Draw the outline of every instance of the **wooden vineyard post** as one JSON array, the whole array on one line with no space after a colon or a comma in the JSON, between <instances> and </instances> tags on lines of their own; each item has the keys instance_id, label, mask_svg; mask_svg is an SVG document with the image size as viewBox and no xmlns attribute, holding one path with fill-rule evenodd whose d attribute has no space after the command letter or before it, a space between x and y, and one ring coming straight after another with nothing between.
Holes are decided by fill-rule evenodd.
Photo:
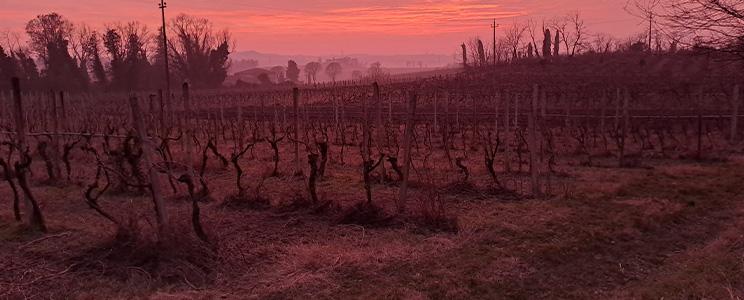
<instances>
[{"instance_id":1,"label":"wooden vineyard post","mask_svg":"<svg viewBox=\"0 0 744 300\"><path fill-rule=\"evenodd\" d=\"M151 140L147 135L144 122L138 100L136 96L131 96L129 100L132 116L132 121L141 144L143 165L147 168L149 176L151 190L151 194L155 208L156 218L158 225L158 229L161 237L167 227L167 214L162 197L162 192L157 170L154 167L151 152L155 148Z\"/></svg>"},{"instance_id":2,"label":"wooden vineyard post","mask_svg":"<svg viewBox=\"0 0 744 300\"><path fill-rule=\"evenodd\" d=\"M368 105L368 101L366 97L361 97L362 111L362 127L363 133L362 142L361 147L362 145L362 158L364 163L370 160L370 153L371 153L370 149L371 145L369 143L370 139L369 118Z\"/></svg>"},{"instance_id":3,"label":"wooden vineyard post","mask_svg":"<svg viewBox=\"0 0 744 300\"><path fill-rule=\"evenodd\" d=\"M260 118L256 120L264 121L266 120L265 117L265 101L264 97L261 97L260 102L260 115L259 113Z\"/></svg>"},{"instance_id":4,"label":"wooden vineyard post","mask_svg":"<svg viewBox=\"0 0 744 300\"><path fill-rule=\"evenodd\" d=\"M373 164L374 164L371 158L370 141L371 132L370 134L369 113L368 102L367 97L361 97L362 111L362 128L363 134L361 146L362 147L361 151L364 181L366 196L366 200L368 204L372 204L372 195L370 179L370 174ZM373 83L373 87L377 91L376 83Z\"/></svg>"},{"instance_id":5,"label":"wooden vineyard post","mask_svg":"<svg viewBox=\"0 0 744 300\"><path fill-rule=\"evenodd\" d=\"M21 153L21 163L27 162L26 156L22 154L26 151L26 125L20 86L20 80L14 77L11 82L12 86L12 95L14 103L14 114L17 145ZM32 198L25 196L27 197L23 197L27 216L28 216L29 225L33 225L36 220L34 220L34 204ZM26 172L24 167L22 170L16 170ZM17 174L19 177L21 174Z\"/></svg>"},{"instance_id":6,"label":"wooden vineyard post","mask_svg":"<svg viewBox=\"0 0 744 300\"><path fill-rule=\"evenodd\" d=\"M701 86L698 92L698 102L697 100L698 105L697 128L697 152L694 157L699 161L703 156L703 115L701 111L701 106L703 102L704 98L703 93L703 89Z\"/></svg>"},{"instance_id":7,"label":"wooden vineyard post","mask_svg":"<svg viewBox=\"0 0 744 300\"><path fill-rule=\"evenodd\" d=\"M346 110L345 101L343 97L338 100L338 101L340 113L339 133L340 133L345 131L346 117Z\"/></svg>"},{"instance_id":8,"label":"wooden vineyard post","mask_svg":"<svg viewBox=\"0 0 744 300\"><path fill-rule=\"evenodd\" d=\"M493 100L494 106L494 131L498 136L499 128L499 121L498 123L499 117L499 106L501 101L500 100L500 93L496 92L494 96L494 102Z\"/></svg>"},{"instance_id":9,"label":"wooden vineyard post","mask_svg":"<svg viewBox=\"0 0 744 300\"><path fill-rule=\"evenodd\" d=\"M60 115L57 109L56 101L54 92L52 92L50 96L52 119L52 125L54 136L52 137L53 155L54 166L53 167L55 176L57 179L62 178L61 174L60 161L61 148L60 137L59 133L60 133L59 123Z\"/></svg>"},{"instance_id":10,"label":"wooden vineyard post","mask_svg":"<svg viewBox=\"0 0 744 300\"><path fill-rule=\"evenodd\" d=\"M20 153L19 161L15 164L16 177L23 192L24 204L27 213L28 223L31 227L37 229L42 232L47 232L45 222L39 206L31 191L27 176L28 170L30 169L31 159L26 142L27 126L27 117L23 106L20 87L20 81L17 77L13 77L11 81L14 103L14 109L15 125L17 140L16 146Z\"/></svg>"},{"instance_id":11,"label":"wooden vineyard post","mask_svg":"<svg viewBox=\"0 0 744 300\"><path fill-rule=\"evenodd\" d=\"M630 94L628 90L626 89L624 94L623 101L622 111L623 119L621 137L620 136L621 142L619 162L621 168L626 166L625 157L627 136L629 129L629 124L630 120L628 109Z\"/></svg>"},{"instance_id":12,"label":"wooden vineyard post","mask_svg":"<svg viewBox=\"0 0 744 300\"><path fill-rule=\"evenodd\" d=\"M376 107L375 127L376 133L376 137L375 137L377 146L380 153L383 153L386 145L383 141L385 141L385 127L383 124L383 104L381 99L380 90L378 83L374 81L373 86L373 95ZM379 165L381 172L379 172L383 175L379 178L381 182L385 180L386 174L385 164L383 163Z\"/></svg>"},{"instance_id":13,"label":"wooden vineyard post","mask_svg":"<svg viewBox=\"0 0 744 300\"><path fill-rule=\"evenodd\" d=\"M388 97L388 122L389 124L393 124L393 112L392 114L393 106L393 97Z\"/></svg>"},{"instance_id":14,"label":"wooden vineyard post","mask_svg":"<svg viewBox=\"0 0 744 300\"><path fill-rule=\"evenodd\" d=\"M238 101L237 114L237 122L238 142L239 148L242 148L243 144L243 108L240 101Z\"/></svg>"},{"instance_id":15,"label":"wooden vineyard post","mask_svg":"<svg viewBox=\"0 0 744 300\"><path fill-rule=\"evenodd\" d=\"M154 94L150 94L148 98L148 113L153 114L154 114L155 109L154 104L155 100L155 96Z\"/></svg>"},{"instance_id":16,"label":"wooden vineyard post","mask_svg":"<svg viewBox=\"0 0 744 300\"><path fill-rule=\"evenodd\" d=\"M339 107L338 98L334 95L336 94L332 94L332 100L334 111L334 121L336 132L340 132L339 113Z\"/></svg>"},{"instance_id":17,"label":"wooden vineyard post","mask_svg":"<svg viewBox=\"0 0 744 300\"><path fill-rule=\"evenodd\" d=\"M736 143L737 139L738 120L740 101L739 95L740 89L738 84L734 86L732 98L732 115L731 120L730 139L731 143Z\"/></svg>"},{"instance_id":18,"label":"wooden vineyard post","mask_svg":"<svg viewBox=\"0 0 744 300\"><path fill-rule=\"evenodd\" d=\"M62 128L62 130L66 130L70 129L67 117L67 113L65 99L65 95L63 91L60 91L59 94L60 105L61 111L61 122L60 124Z\"/></svg>"},{"instance_id":19,"label":"wooden vineyard post","mask_svg":"<svg viewBox=\"0 0 744 300\"><path fill-rule=\"evenodd\" d=\"M293 88L293 98L294 120L294 139L295 173L297 175L301 175L302 173L301 165L299 155L299 133L300 121L299 98L299 88Z\"/></svg>"},{"instance_id":20,"label":"wooden vineyard post","mask_svg":"<svg viewBox=\"0 0 744 300\"><path fill-rule=\"evenodd\" d=\"M606 106L605 108L606 102L606 94L603 90L600 100L600 126L599 131L603 134L604 134L605 128L605 122Z\"/></svg>"},{"instance_id":21,"label":"wooden vineyard post","mask_svg":"<svg viewBox=\"0 0 744 300\"><path fill-rule=\"evenodd\" d=\"M310 124L310 116L309 111L308 111L310 107L309 102L310 92L307 92L302 95L301 94L302 102L303 122L301 123L303 127L303 133L306 125Z\"/></svg>"},{"instance_id":22,"label":"wooden vineyard post","mask_svg":"<svg viewBox=\"0 0 744 300\"><path fill-rule=\"evenodd\" d=\"M162 89L158 89L159 105L159 110L160 128L161 132L165 132L166 130L166 120L165 111L164 94Z\"/></svg>"},{"instance_id":23,"label":"wooden vineyard post","mask_svg":"<svg viewBox=\"0 0 744 300\"><path fill-rule=\"evenodd\" d=\"M478 106L477 97L469 96L471 100L472 106L473 107L472 114L473 119L472 120L472 137L471 144L473 147L477 144L476 139L477 141L477 134L479 123L480 125L478 118Z\"/></svg>"},{"instance_id":24,"label":"wooden vineyard post","mask_svg":"<svg viewBox=\"0 0 744 300\"><path fill-rule=\"evenodd\" d=\"M404 213L408 195L407 190L411 164L411 149L413 137L413 133L415 124L415 115L417 96L415 92L410 92L407 115L404 139L404 163L402 173L403 176L401 184L397 206L397 211L399 214Z\"/></svg>"},{"instance_id":25,"label":"wooden vineyard post","mask_svg":"<svg viewBox=\"0 0 744 300\"><path fill-rule=\"evenodd\" d=\"M621 102L622 100L621 92L620 88L617 88L616 91L615 111L614 124L614 129L618 131L620 122L619 124Z\"/></svg>"},{"instance_id":26,"label":"wooden vineyard post","mask_svg":"<svg viewBox=\"0 0 744 300\"><path fill-rule=\"evenodd\" d=\"M186 82L184 82L182 87L185 112L185 119L184 123L186 132L185 141L187 159L186 157L187 167L190 175L194 175L193 168L193 138L194 134L192 124L191 124L193 116L190 98L189 84Z\"/></svg>"},{"instance_id":27,"label":"wooden vineyard post","mask_svg":"<svg viewBox=\"0 0 744 300\"><path fill-rule=\"evenodd\" d=\"M284 104L282 104L282 128L287 128L287 106Z\"/></svg>"},{"instance_id":28,"label":"wooden vineyard post","mask_svg":"<svg viewBox=\"0 0 744 300\"><path fill-rule=\"evenodd\" d=\"M225 117L224 113L225 111L224 100L222 97L219 101L219 105L220 111L219 110L220 116L220 125L221 127L225 125Z\"/></svg>"},{"instance_id":29,"label":"wooden vineyard post","mask_svg":"<svg viewBox=\"0 0 744 300\"><path fill-rule=\"evenodd\" d=\"M433 100L433 106L434 111L433 120L433 124L434 132L437 132L438 124L438 95L439 95L438 91L435 91L434 97Z\"/></svg>"},{"instance_id":30,"label":"wooden vineyard post","mask_svg":"<svg viewBox=\"0 0 744 300\"><path fill-rule=\"evenodd\" d=\"M511 137L510 133L511 129L510 116L510 101L506 95L504 95L504 99L505 107L504 111L505 117L504 123L505 125L505 132L504 143L505 151L504 166L507 173L511 172L511 162L510 164L511 154L510 143Z\"/></svg>"},{"instance_id":31,"label":"wooden vineyard post","mask_svg":"<svg viewBox=\"0 0 744 300\"><path fill-rule=\"evenodd\" d=\"M456 120L455 124L456 130L461 131L460 116L461 108L461 104L458 97L458 102L457 100L455 104L456 106Z\"/></svg>"},{"instance_id":32,"label":"wooden vineyard post","mask_svg":"<svg viewBox=\"0 0 744 300\"><path fill-rule=\"evenodd\" d=\"M168 114L168 121L169 125L175 125L176 119L176 111L173 107L173 95L170 90L171 89L168 89L165 96L166 110Z\"/></svg>"},{"instance_id":33,"label":"wooden vineyard post","mask_svg":"<svg viewBox=\"0 0 744 300\"><path fill-rule=\"evenodd\" d=\"M537 165L537 153L536 120L536 116L537 104L539 100L539 89L536 83L533 87L533 95L531 103L531 108L529 113L528 122L529 131L528 135L530 167L531 178L532 194L533 196L537 197L542 194L540 189L539 180L539 168Z\"/></svg>"},{"instance_id":34,"label":"wooden vineyard post","mask_svg":"<svg viewBox=\"0 0 744 300\"><path fill-rule=\"evenodd\" d=\"M698 111L697 120L697 138L696 155L696 159L699 160L702 158L702 146L703 124L703 119L702 114L699 109Z\"/></svg>"},{"instance_id":35,"label":"wooden vineyard post","mask_svg":"<svg viewBox=\"0 0 744 300\"><path fill-rule=\"evenodd\" d=\"M541 92L540 103L541 117L544 119L546 117L547 113L546 104L547 106L547 94L545 90L543 89Z\"/></svg>"},{"instance_id":36,"label":"wooden vineyard post","mask_svg":"<svg viewBox=\"0 0 744 300\"><path fill-rule=\"evenodd\" d=\"M5 121L7 117L7 111L10 109L11 105L9 101L4 92L0 91L0 125L4 119Z\"/></svg>"},{"instance_id":37,"label":"wooden vineyard post","mask_svg":"<svg viewBox=\"0 0 744 300\"><path fill-rule=\"evenodd\" d=\"M568 128L569 127L570 127L571 120L570 97L567 96L565 92L560 94L561 99L564 106L564 126Z\"/></svg>"},{"instance_id":38,"label":"wooden vineyard post","mask_svg":"<svg viewBox=\"0 0 744 300\"><path fill-rule=\"evenodd\" d=\"M519 130L519 102L520 98L518 93L515 93L514 98L514 122L513 127L515 131Z\"/></svg>"},{"instance_id":39,"label":"wooden vineyard post","mask_svg":"<svg viewBox=\"0 0 744 300\"><path fill-rule=\"evenodd\" d=\"M450 120L450 96L449 92L445 92L444 105L445 105L444 110L445 108L444 119L444 124L442 127L442 133L443 145L447 159L449 163L450 169L454 166L451 158L450 149L450 129L451 125Z\"/></svg>"}]
</instances>

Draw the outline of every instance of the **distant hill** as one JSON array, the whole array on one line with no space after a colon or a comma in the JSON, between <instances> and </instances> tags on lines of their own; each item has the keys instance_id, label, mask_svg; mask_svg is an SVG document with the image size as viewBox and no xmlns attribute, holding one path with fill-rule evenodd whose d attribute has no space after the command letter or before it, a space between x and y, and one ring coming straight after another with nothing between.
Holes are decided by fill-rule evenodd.
<instances>
[{"instance_id":1,"label":"distant hill","mask_svg":"<svg viewBox=\"0 0 744 300\"><path fill-rule=\"evenodd\" d=\"M255 51L242 51L231 54L231 58L235 61L246 60L254 60L258 61L258 67L286 66L288 60L293 60L301 66L311 61L326 60L343 57L347 57L356 58L361 64L366 65L375 62L380 62L383 66L391 68L435 68L445 66L453 62L453 57L449 55L435 54L394 55L349 54L332 54L319 56L298 54L294 55L263 53ZM234 72L241 71L236 69Z\"/></svg>"},{"instance_id":2,"label":"distant hill","mask_svg":"<svg viewBox=\"0 0 744 300\"><path fill-rule=\"evenodd\" d=\"M242 81L244 83L255 84L259 84L258 76L264 73L272 77L272 72L269 70L261 68L252 68L254 69L245 70L238 72L228 76L223 84L227 86L234 86L238 81Z\"/></svg>"}]
</instances>

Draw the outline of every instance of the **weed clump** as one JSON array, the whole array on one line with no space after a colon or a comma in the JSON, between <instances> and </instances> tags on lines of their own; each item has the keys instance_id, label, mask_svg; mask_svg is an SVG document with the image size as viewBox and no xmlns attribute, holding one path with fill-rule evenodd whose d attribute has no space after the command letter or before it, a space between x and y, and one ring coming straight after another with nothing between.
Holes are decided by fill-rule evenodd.
<instances>
[{"instance_id":1,"label":"weed clump","mask_svg":"<svg viewBox=\"0 0 744 300\"><path fill-rule=\"evenodd\" d=\"M438 193L429 193L426 198L420 199L418 207L413 217L413 221L423 229L434 232L444 232L457 233L459 230L459 223L457 217L451 214L448 210L445 202Z\"/></svg>"},{"instance_id":2,"label":"weed clump","mask_svg":"<svg viewBox=\"0 0 744 300\"><path fill-rule=\"evenodd\" d=\"M383 208L380 207L369 201L362 201L342 211L337 220L337 224L352 224L368 226L382 226L388 224L392 219L392 217L386 214Z\"/></svg>"}]
</instances>

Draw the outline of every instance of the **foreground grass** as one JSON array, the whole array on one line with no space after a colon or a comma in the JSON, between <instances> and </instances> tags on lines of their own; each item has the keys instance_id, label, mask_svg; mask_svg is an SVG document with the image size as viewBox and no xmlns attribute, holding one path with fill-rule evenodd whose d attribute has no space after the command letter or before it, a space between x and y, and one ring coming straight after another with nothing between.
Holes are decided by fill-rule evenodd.
<instances>
[{"instance_id":1,"label":"foreground grass","mask_svg":"<svg viewBox=\"0 0 744 300\"><path fill-rule=\"evenodd\" d=\"M133 298L178 299L247 298L274 299L298 298L487 299L581 298L585 299L610 298L676 299L687 298L732 299L744 298L744 203L740 192L744 165L737 161L713 164L679 163L660 164L651 169L604 169L582 168L569 171L577 188L556 198L515 200L452 192L442 195L450 205L450 212L459 216L459 233L432 233L408 224L377 228L335 224L325 216L302 212L286 213L227 209L216 203L204 206L206 227L219 242L215 258L188 258L189 263L177 261L123 260L112 243L113 229L90 213L80 200L72 201L78 191L50 189L41 192L48 208L53 232L50 239L25 231L22 226L5 221L0 222L0 265L5 271L0 277L0 288L7 292L0 298ZM351 168L328 179L323 185L334 186L349 182L355 171ZM376 201L385 203L394 200L395 186L376 187ZM356 195L345 190L325 191L329 199ZM109 199L106 205L132 205L133 198ZM174 202L172 210L188 215L185 204ZM192 266L202 266L209 271L196 277ZM283 190L268 190L268 195L286 195L286 185ZM172 272L158 273L152 263ZM0 220L11 220L4 211Z\"/></svg>"}]
</instances>

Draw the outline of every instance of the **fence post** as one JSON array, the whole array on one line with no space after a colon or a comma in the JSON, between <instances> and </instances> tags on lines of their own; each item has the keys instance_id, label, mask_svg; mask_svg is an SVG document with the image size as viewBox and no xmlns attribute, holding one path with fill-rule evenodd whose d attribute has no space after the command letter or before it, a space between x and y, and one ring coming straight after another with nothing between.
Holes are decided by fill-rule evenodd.
<instances>
[{"instance_id":1,"label":"fence post","mask_svg":"<svg viewBox=\"0 0 744 300\"><path fill-rule=\"evenodd\" d=\"M539 89L537 83L533 87L533 95L528 119L529 135L528 148L529 146L531 180L532 190L532 195L536 197L540 196L541 192L539 184L539 169L537 163L536 153L538 148L536 141L536 117L537 103L539 99Z\"/></svg>"},{"instance_id":2,"label":"fence post","mask_svg":"<svg viewBox=\"0 0 744 300\"><path fill-rule=\"evenodd\" d=\"M620 157L619 159L620 167L626 167L625 156L625 152L627 139L627 135L629 130L629 126L630 118L628 110L630 94L629 90L626 88L624 93L622 111L623 118L622 131L621 135L622 146L620 150Z\"/></svg>"},{"instance_id":3,"label":"fence post","mask_svg":"<svg viewBox=\"0 0 744 300\"><path fill-rule=\"evenodd\" d=\"M26 146L26 125L20 87L20 80L14 77L11 82L12 86L13 99L14 103L14 113L17 144L20 151L23 152ZM33 215L33 209L31 201L28 197L24 197L24 201L26 212L29 217ZM21 160L24 160L24 157L21 153Z\"/></svg>"},{"instance_id":4,"label":"fence post","mask_svg":"<svg viewBox=\"0 0 744 300\"><path fill-rule=\"evenodd\" d=\"M618 131L620 122L619 124L621 102L622 100L621 92L620 88L617 88L616 91L615 111L614 125L614 129Z\"/></svg>"},{"instance_id":5,"label":"fence post","mask_svg":"<svg viewBox=\"0 0 744 300\"><path fill-rule=\"evenodd\" d=\"M225 123L225 114L224 116L225 109L224 102L224 98L220 98L219 103L220 112L219 110L220 116L220 123L219 123L221 127L224 127Z\"/></svg>"},{"instance_id":6,"label":"fence post","mask_svg":"<svg viewBox=\"0 0 744 300\"><path fill-rule=\"evenodd\" d=\"M60 116L57 109L56 101L54 92L51 92L50 94L52 118L52 125L53 129L52 131L54 134L52 138L53 148L53 168L55 176L58 179L62 178L61 174L62 174L60 166L60 153L61 155L60 135L59 120Z\"/></svg>"},{"instance_id":7,"label":"fence post","mask_svg":"<svg viewBox=\"0 0 744 300\"><path fill-rule=\"evenodd\" d=\"M606 120L605 122L606 106L605 108L606 102L606 93L604 90L600 99L600 132L604 135L605 125Z\"/></svg>"},{"instance_id":8,"label":"fence post","mask_svg":"<svg viewBox=\"0 0 744 300\"><path fill-rule=\"evenodd\" d=\"M393 102L392 98L394 97L388 97L388 123L391 124L393 123L393 116L392 112L393 108Z\"/></svg>"},{"instance_id":9,"label":"fence post","mask_svg":"<svg viewBox=\"0 0 744 300\"><path fill-rule=\"evenodd\" d=\"M17 144L20 154L19 163L26 166L22 168L16 167L18 181L24 195L24 204L26 209L29 225L43 232L47 232L45 222L39 206L32 194L28 183L26 173L30 168L31 162L26 154L27 148L26 142L27 126L23 106L20 87L20 81L18 77L13 77L11 83L15 105L15 120L16 126Z\"/></svg>"},{"instance_id":10,"label":"fence post","mask_svg":"<svg viewBox=\"0 0 744 300\"><path fill-rule=\"evenodd\" d=\"M383 104L381 98L379 85L376 81L373 84L373 95L375 103L377 109L375 121L376 139L376 143L378 147L378 150L382 153L385 146L386 146L385 137L385 127L383 124ZM382 176L380 178L381 183L386 179L386 174L385 164L382 162L379 166L381 171Z\"/></svg>"},{"instance_id":11,"label":"fence post","mask_svg":"<svg viewBox=\"0 0 744 300\"><path fill-rule=\"evenodd\" d=\"M545 90L543 89L541 92L540 105L541 113L541 117L544 118L546 117L547 113L546 109L547 101L547 94Z\"/></svg>"},{"instance_id":12,"label":"fence post","mask_svg":"<svg viewBox=\"0 0 744 300\"><path fill-rule=\"evenodd\" d=\"M519 99L520 101L519 93L515 93L514 96L514 124L513 126L515 131L518 130L519 130Z\"/></svg>"},{"instance_id":13,"label":"fence post","mask_svg":"<svg viewBox=\"0 0 744 300\"><path fill-rule=\"evenodd\" d=\"M444 124L442 127L442 134L443 132L442 140L446 156L448 160L451 169L453 165L450 153L450 129L451 125L450 118L450 101L451 97L449 92L445 92L444 105L445 112L444 115Z\"/></svg>"},{"instance_id":14,"label":"fence post","mask_svg":"<svg viewBox=\"0 0 744 300\"><path fill-rule=\"evenodd\" d=\"M415 92L410 92L409 99L405 132L404 141L404 163L402 172L403 174L397 206L397 211L399 214L404 213L408 195L407 192L411 163L411 147L413 136L413 132L415 124L415 115L417 96Z\"/></svg>"},{"instance_id":15,"label":"fence post","mask_svg":"<svg viewBox=\"0 0 744 300\"><path fill-rule=\"evenodd\" d=\"M293 98L294 120L294 142L295 164L295 175L301 175L302 172L299 155L299 130L300 122L299 99L299 89L295 87L293 90Z\"/></svg>"},{"instance_id":16,"label":"fence post","mask_svg":"<svg viewBox=\"0 0 744 300\"><path fill-rule=\"evenodd\" d=\"M510 142L511 138L510 133L511 129L510 116L510 102L509 97L505 95L504 97L505 109L504 108L505 120L504 122L505 126L505 134L504 143L505 151L504 166L507 173L511 172L511 165L510 161L511 155Z\"/></svg>"},{"instance_id":17,"label":"fence post","mask_svg":"<svg viewBox=\"0 0 744 300\"><path fill-rule=\"evenodd\" d=\"M363 133L362 142L361 147L362 145L362 159L364 163L370 160L370 148L371 146L369 142L371 137L370 138L369 121L369 116L368 101L366 95L361 98L362 110L362 129Z\"/></svg>"},{"instance_id":18,"label":"fence post","mask_svg":"<svg viewBox=\"0 0 744 300\"><path fill-rule=\"evenodd\" d=\"M194 137L193 127L191 123L194 116L193 115L190 98L189 84L186 82L184 82L182 87L183 93L185 113L185 121L184 121L186 133L185 140L187 159L187 167L190 175L193 176L193 135Z\"/></svg>"},{"instance_id":19,"label":"fence post","mask_svg":"<svg viewBox=\"0 0 744 300\"><path fill-rule=\"evenodd\" d=\"M65 95L64 91L60 91L59 94L60 101L61 115L61 125L63 130L68 130L69 126L67 117L67 113L65 99Z\"/></svg>"},{"instance_id":20,"label":"fence post","mask_svg":"<svg viewBox=\"0 0 744 300\"><path fill-rule=\"evenodd\" d=\"M0 91L0 123L4 120L6 119L6 115L8 110L10 109L11 105L7 98L5 94L5 92Z\"/></svg>"},{"instance_id":21,"label":"fence post","mask_svg":"<svg viewBox=\"0 0 744 300\"><path fill-rule=\"evenodd\" d=\"M332 94L331 97L332 97L332 101L334 112L334 121L336 132L340 132L339 113L339 109L338 96L337 98L335 94Z\"/></svg>"},{"instance_id":22,"label":"fence post","mask_svg":"<svg viewBox=\"0 0 744 300\"><path fill-rule=\"evenodd\" d=\"M161 132L166 132L166 124L165 107L163 90L159 88L158 92L159 102L159 116L160 122Z\"/></svg>"},{"instance_id":23,"label":"fence post","mask_svg":"<svg viewBox=\"0 0 744 300\"><path fill-rule=\"evenodd\" d=\"M738 84L734 86L732 101L732 107L731 128L730 137L731 143L735 143L737 139L738 120L740 101L739 96L740 88Z\"/></svg>"},{"instance_id":24,"label":"fence post","mask_svg":"<svg viewBox=\"0 0 744 300\"><path fill-rule=\"evenodd\" d=\"M438 124L438 93L439 95L438 91L435 91L433 100L434 112L433 120L434 126L433 125L435 134L437 132Z\"/></svg>"},{"instance_id":25,"label":"fence post","mask_svg":"<svg viewBox=\"0 0 744 300\"><path fill-rule=\"evenodd\" d=\"M161 237L167 226L167 212L162 197L162 193L158 173L154 167L151 155L151 151L155 148L151 140L147 135L144 122L138 100L136 96L130 96L129 101L132 114L132 121L138 136L138 138L142 148L142 157L144 166L147 168L149 176L151 188L151 195L154 203L159 232Z\"/></svg>"}]
</instances>

